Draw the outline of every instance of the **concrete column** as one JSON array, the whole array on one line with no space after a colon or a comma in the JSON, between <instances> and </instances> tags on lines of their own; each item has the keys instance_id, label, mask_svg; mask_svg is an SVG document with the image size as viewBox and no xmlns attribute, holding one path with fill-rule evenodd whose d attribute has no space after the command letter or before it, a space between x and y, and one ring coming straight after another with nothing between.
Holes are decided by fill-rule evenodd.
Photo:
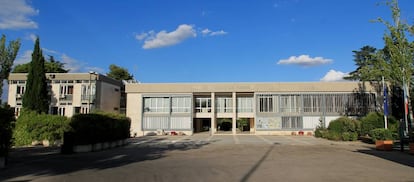
<instances>
[{"instance_id":1,"label":"concrete column","mask_svg":"<svg viewBox=\"0 0 414 182\"><path fill-rule=\"evenodd\" d=\"M217 131L216 124L216 116L215 101L215 94L213 91L211 94L211 130L212 134L216 132Z\"/></svg>"},{"instance_id":2,"label":"concrete column","mask_svg":"<svg viewBox=\"0 0 414 182\"><path fill-rule=\"evenodd\" d=\"M232 122L232 132L235 136L236 132L236 128L237 114L236 109L237 111L237 105L236 105L237 103L236 92L233 92L232 95L233 107Z\"/></svg>"}]
</instances>

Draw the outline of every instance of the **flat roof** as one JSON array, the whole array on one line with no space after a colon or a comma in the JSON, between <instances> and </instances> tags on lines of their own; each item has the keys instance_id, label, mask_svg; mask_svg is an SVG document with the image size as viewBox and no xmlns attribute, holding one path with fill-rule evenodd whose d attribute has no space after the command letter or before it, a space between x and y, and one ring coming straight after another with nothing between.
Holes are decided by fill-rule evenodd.
<instances>
[{"instance_id":1,"label":"flat roof","mask_svg":"<svg viewBox=\"0 0 414 182\"><path fill-rule=\"evenodd\" d=\"M104 75L100 74L80 73L46 73L46 78L52 80L88 80L90 79L95 80L100 80L104 82L120 86L122 85L122 82L108 77ZM27 80L27 77L28 73L10 73L8 80Z\"/></svg>"},{"instance_id":2,"label":"flat roof","mask_svg":"<svg viewBox=\"0 0 414 182\"><path fill-rule=\"evenodd\" d=\"M365 88L365 92L375 92L374 88L369 83L365 83L364 87L362 82L253 82L249 83L233 82L228 82L226 83L134 83L126 84L126 92L129 93L184 93L207 92L350 92L361 91L360 88Z\"/></svg>"}]
</instances>

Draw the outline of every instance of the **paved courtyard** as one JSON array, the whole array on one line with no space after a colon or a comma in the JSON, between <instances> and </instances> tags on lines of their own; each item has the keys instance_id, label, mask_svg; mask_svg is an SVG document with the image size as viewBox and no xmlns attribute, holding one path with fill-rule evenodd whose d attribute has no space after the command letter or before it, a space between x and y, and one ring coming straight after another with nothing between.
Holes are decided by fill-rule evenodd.
<instances>
[{"instance_id":1,"label":"paved courtyard","mask_svg":"<svg viewBox=\"0 0 414 182\"><path fill-rule=\"evenodd\" d=\"M141 137L130 139L129 145L104 151L66 155L59 154L59 148L47 148L39 147L14 149L11 154L10 164L7 169L0 170L0 181L414 181L414 155L397 151L387 152L374 150L371 145L358 142L334 142L307 136L266 136L244 135L218 135L198 134L191 136L161 136Z\"/></svg>"}]
</instances>

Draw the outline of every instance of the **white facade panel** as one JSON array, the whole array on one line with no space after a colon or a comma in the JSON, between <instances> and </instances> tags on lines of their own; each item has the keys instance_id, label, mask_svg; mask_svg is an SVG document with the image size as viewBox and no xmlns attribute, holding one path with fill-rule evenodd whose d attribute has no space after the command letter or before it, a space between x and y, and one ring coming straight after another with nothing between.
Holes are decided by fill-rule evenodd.
<instances>
[{"instance_id":1,"label":"white facade panel","mask_svg":"<svg viewBox=\"0 0 414 182\"><path fill-rule=\"evenodd\" d=\"M166 129L169 129L169 117L167 116L144 116L143 121L143 128L146 130Z\"/></svg>"},{"instance_id":2,"label":"white facade panel","mask_svg":"<svg viewBox=\"0 0 414 182\"><path fill-rule=\"evenodd\" d=\"M191 123L192 120L190 116L186 117L172 117L170 118L171 124L171 129L191 129L191 125L192 121Z\"/></svg>"},{"instance_id":3,"label":"white facade panel","mask_svg":"<svg viewBox=\"0 0 414 182\"><path fill-rule=\"evenodd\" d=\"M306 116L304 117L303 118L303 128L306 129L317 129L315 128L319 125L321 117L317 116Z\"/></svg>"}]
</instances>

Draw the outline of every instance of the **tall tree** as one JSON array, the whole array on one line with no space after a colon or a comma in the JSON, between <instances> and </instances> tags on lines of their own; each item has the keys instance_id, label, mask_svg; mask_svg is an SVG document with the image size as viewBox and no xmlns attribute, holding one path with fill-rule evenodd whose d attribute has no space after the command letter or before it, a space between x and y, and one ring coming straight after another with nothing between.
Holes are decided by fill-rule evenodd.
<instances>
[{"instance_id":1,"label":"tall tree","mask_svg":"<svg viewBox=\"0 0 414 182\"><path fill-rule=\"evenodd\" d=\"M349 76L344 77L344 79L349 80L355 80L368 81L374 80L378 79L373 77L379 76L375 74L374 75L371 73L372 69L376 64L375 63L375 53L378 51L374 47L366 45L359 50L357 51L351 51L355 54L353 55L355 64L357 67L357 69L349 74Z\"/></svg>"},{"instance_id":2,"label":"tall tree","mask_svg":"<svg viewBox=\"0 0 414 182\"><path fill-rule=\"evenodd\" d=\"M107 73L107 76L114 79L119 80L129 80L133 79L133 75L129 73L127 69L113 64L112 63L109 67L109 73Z\"/></svg>"},{"instance_id":3,"label":"tall tree","mask_svg":"<svg viewBox=\"0 0 414 182\"><path fill-rule=\"evenodd\" d=\"M35 44L34 49L32 55L32 59L27 77L26 87L26 91L23 97L23 107L27 109L35 111L38 113L47 113L49 109L50 98L48 94L48 90L45 73L45 65L44 67L45 60L42 54L42 51L40 47L39 38L37 38Z\"/></svg>"},{"instance_id":4,"label":"tall tree","mask_svg":"<svg viewBox=\"0 0 414 182\"><path fill-rule=\"evenodd\" d=\"M20 47L20 40L10 41L7 47L6 44L6 36L4 35L3 34L0 40L0 64L1 68L0 73L0 103L2 102L1 100L1 96L3 92L3 81L8 78L12 66L17 55L18 51Z\"/></svg>"},{"instance_id":5,"label":"tall tree","mask_svg":"<svg viewBox=\"0 0 414 182\"><path fill-rule=\"evenodd\" d=\"M45 63L45 72L48 73L66 73L70 71L68 69L64 69L64 63L55 60L53 56L49 56L49 61L48 59ZM32 63L28 62L30 63L20 64L15 66L12 72L15 73L28 73L30 68L30 64Z\"/></svg>"}]
</instances>

